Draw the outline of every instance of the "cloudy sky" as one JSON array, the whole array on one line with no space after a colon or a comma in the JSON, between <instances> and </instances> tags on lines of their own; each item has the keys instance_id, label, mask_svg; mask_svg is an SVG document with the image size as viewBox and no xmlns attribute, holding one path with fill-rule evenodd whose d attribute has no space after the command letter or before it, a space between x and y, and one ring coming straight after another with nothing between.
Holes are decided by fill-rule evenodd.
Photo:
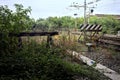
<instances>
[{"instance_id":1,"label":"cloudy sky","mask_svg":"<svg viewBox=\"0 0 120 80\"><path fill-rule=\"evenodd\" d=\"M0 5L9 5L7 6L11 9L14 9L14 6L13 6L15 3L20 4L22 4L26 9L29 5L32 9L31 16L32 17L36 19L41 18L46 18L50 16L74 16L74 12L75 13L79 14L76 16L83 16L84 13L82 12L84 12L82 7L78 9L72 7L68 7L72 4L73 4L73 2L80 4L78 5L82 5L84 4L84 0L0 0ZM101 0L91 5L88 6L90 7L94 7L92 6L96 7L94 9L94 14L120 14L120 0ZM86 0L87 2L88 3L92 1L96 1L94 0Z\"/></svg>"}]
</instances>

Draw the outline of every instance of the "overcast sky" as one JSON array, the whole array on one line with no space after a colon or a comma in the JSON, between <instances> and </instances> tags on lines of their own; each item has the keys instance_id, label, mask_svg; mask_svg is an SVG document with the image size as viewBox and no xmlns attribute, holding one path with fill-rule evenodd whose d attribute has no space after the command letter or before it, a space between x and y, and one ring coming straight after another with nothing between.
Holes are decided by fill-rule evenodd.
<instances>
[{"instance_id":1,"label":"overcast sky","mask_svg":"<svg viewBox=\"0 0 120 80\"><path fill-rule=\"evenodd\" d=\"M13 6L15 3L20 4L22 4L25 8L29 6L31 6L32 9L31 16L32 17L36 19L41 18L46 18L50 16L74 16L74 12L75 13L79 14L76 16L83 16L84 12L83 14L83 8L78 9L80 10L73 8L69 7L73 2L80 3L78 4L83 5L84 0L0 0L0 5L9 5L7 6L11 9L14 9ZM120 0L100 0L100 1L92 5L88 5L92 7L93 6L97 7L95 8L94 9L94 14L120 14ZM95 0L85 0L87 1L87 3Z\"/></svg>"}]
</instances>

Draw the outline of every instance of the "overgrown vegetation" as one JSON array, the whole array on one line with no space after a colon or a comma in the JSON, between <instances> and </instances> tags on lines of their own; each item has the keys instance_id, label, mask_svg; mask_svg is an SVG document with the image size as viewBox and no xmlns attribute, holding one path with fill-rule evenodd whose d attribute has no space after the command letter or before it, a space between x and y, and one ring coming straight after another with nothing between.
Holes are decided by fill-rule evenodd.
<instances>
[{"instance_id":1,"label":"overgrown vegetation","mask_svg":"<svg viewBox=\"0 0 120 80\"><path fill-rule=\"evenodd\" d=\"M46 48L46 46L44 45L40 45L33 43L29 43L31 44L23 45L23 48L19 51L15 51L14 53L10 53L10 54L5 56L1 56L0 61L0 76L1 74L0 79L3 80L9 80L13 79L17 80L21 79L19 80L72 80L72 75L68 70L64 68L64 66L60 60L61 59L54 55L53 54L53 53L56 54L56 52L59 52L59 49L54 49L56 50Z\"/></svg>"},{"instance_id":2,"label":"overgrown vegetation","mask_svg":"<svg viewBox=\"0 0 120 80\"><path fill-rule=\"evenodd\" d=\"M97 77L100 76L100 73L99 73L92 68L84 65L83 64L77 65L79 64L73 64L69 62L63 60L63 57L66 57L64 56L60 56L62 51L64 50L55 47L51 48L46 48L46 45L44 44L39 45L33 42L32 42L28 44L24 44L21 50L19 51L14 50L16 51L13 53L9 53L11 54L3 56L5 55L0 56L0 79L3 80L10 80L12 79L17 80L21 79L19 80L74 80L73 77L74 75L78 75L82 77L87 77L92 80L101 80L101 77Z\"/></svg>"},{"instance_id":3,"label":"overgrown vegetation","mask_svg":"<svg viewBox=\"0 0 120 80\"><path fill-rule=\"evenodd\" d=\"M35 42L24 43L21 48L18 45L18 38L9 36L9 33L17 33L30 30L30 29L34 22L35 24L34 20L29 17L28 14L31 10L30 8L24 9L22 5L15 4L16 11L14 12L11 10L6 6L0 6L0 48L0 80L73 80L73 76L76 75L78 75L82 77L87 77L92 80L102 80L106 79L99 76L102 75L96 71L92 68L82 64L78 65L79 64L73 64L69 62L66 61L65 62L63 58L66 57L60 54L63 53L64 53L64 49L55 47L48 48L46 47L46 43L40 44L38 44ZM66 25L68 28L68 25L64 24L64 28ZM55 23L61 25L62 27L61 23ZM53 27L49 25L48 27ZM67 23L67 19L66 22L64 23ZM69 26L71 25L70 23Z\"/></svg>"},{"instance_id":4,"label":"overgrown vegetation","mask_svg":"<svg viewBox=\"0 0 120 80\"><path fill-rule=\"evenodd\" d=\"M90 23L95 24L101 24L103 28L102 32L104 33L111 34L117 34L117 33L120 29L120 24L119 20L116 19L112 16L107 16L105 17L99 18L95 17L91 17L90 22Z\"/></svg>"},{"instance_id":5,"label":"overgrown vegetation","mask_svg":"<svg viewBox=\"0 0 120 80\"><path fill-rule=\"evenodd\" d=\"M75 23L76 20L77 24L77 29L79 29L81 23L82 25L84 23L84 19L82 18L74 18L69 16L65 16L63 17L49 17L46 19L41 19L41 18L36 21L36 23L38 26L37 25L36 29L40 29L44 27L45 26L46 26L50 29L54 29L55 30L61 28L76 28ZM108 16L104 17L100 17L102 18L95 17L91 17L90 20L90 24L101 24L103 28L102 32L104 33L111 34L117 34L117 30L118 32L120 29L120 24L119 20L118 20L111 16Z\"/></svg>"},{"instance_id":6,"label":"overgrown vegetation","mask_svg":"<svg viewBox=\"0 0 120 80\"><path fill-rule=\"evenodd\" d=\"M31 11L31 9L29 8L23 9L25 8L21 5L15 4L15 6L16 10L14 11L10 10L7 6L0 6L0 40L1 38L0 43L0 54L1 52L0 56L1 55L9 54L10 51L11 53L18 49L18 39L14 37L11 36L10 38L9 33L15 33L17 34L22 31L27 31L32 25L34 21L28 16L28 13L32 12Z\"/></svg>"}]
</instances>

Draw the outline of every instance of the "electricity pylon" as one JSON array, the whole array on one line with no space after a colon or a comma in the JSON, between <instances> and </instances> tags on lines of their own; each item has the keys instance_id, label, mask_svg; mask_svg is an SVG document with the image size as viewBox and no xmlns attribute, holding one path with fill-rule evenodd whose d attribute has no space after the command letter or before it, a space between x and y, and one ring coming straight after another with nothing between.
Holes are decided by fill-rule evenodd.
<instances>
[{"instance_id":1,"label":"electricity pylon","mask_svg":"<svg viewBox=\"0 0 120 80\"><path fill-rule=\"evenodd\" d=\"M88 23L88 20L87 20L87 8L89 8L89 13L91 12L92 13L93 12L93 8L96 8L94 6L93 7L89 7L89 5L91 5L101 0L94 0L95 1L89 2L87 3L86 0L84 0L84 4L83 5L80 5L78 3L75 3L74 1L72 5L70 5L70 7L74 7L78 9L81 8L81 7L84 8L84 24L87 24ZM90 16L90 14L88 14ZM92 9L91 8L92 8ZM91 9L91 10L90 9Z\"/></svg>"}]
</instances>

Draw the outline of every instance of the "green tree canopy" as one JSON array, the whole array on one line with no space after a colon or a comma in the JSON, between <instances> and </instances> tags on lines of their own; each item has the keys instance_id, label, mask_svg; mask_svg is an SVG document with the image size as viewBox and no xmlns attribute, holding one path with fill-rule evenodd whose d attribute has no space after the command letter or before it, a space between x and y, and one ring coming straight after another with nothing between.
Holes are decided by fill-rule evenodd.
<instances>
[{"instance_id":1,"label":"green tree canopy","mask_svg":"<svg viewBox=\"0 0 120 80\"><path fill-rule=\"evenodd\" d=\"M91 17L90 19L90 23L93 24L101 24L103 28L102 32L105 33L110 34L114 34L118 33L116 32L120 30L120 21L111 16L108 16L100 18L96 17Z\"/></svg>"},{"instance_id":2,"label":"green tree canopy","mask_svg":"<svg viewBox=\"0 0 120 80\"><path fill-rule=\"evenodd\" d=\"M14 11L9 9L8 6L4 5L6 6L0 6L0 32L15 32L26 31L28 28L29 27L32 25L32 21L34 20L30 19L30 18L28 14L29 13L31 12L31 8L29 7L25 9L24 9L23 5L19 4L21 5L18 4L13 5L15 6L16 10Z\"/></svg>"}]
</instances>

